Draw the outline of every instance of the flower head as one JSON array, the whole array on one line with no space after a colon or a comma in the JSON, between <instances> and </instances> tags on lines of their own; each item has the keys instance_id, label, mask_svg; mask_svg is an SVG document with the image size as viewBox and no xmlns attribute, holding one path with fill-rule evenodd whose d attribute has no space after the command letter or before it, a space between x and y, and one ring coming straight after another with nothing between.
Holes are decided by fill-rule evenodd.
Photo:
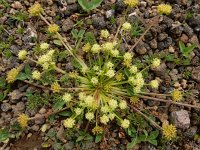
<instances>
[{"instance_id":1,"label":"flower head","mask_svg":"<svg viewBox=\"0 0 200 150\"><path fill-rule=\"evenodd\" d=\"M54 34L59 31L60 27L56 24L50 24L48 27L48 32L52 34Z\"/></svg>"},{"instance_id":2,"label":"flower head","mask_svg":"<svg viewBox=\"0 0 200 150\"><path fill-rule=\"evenodd\" d=\"M176 133L177 131L175 126L171 124L170 125L166 123L163 123L162 127L163 131L163 133L164 137L168 140L171 140L176 137Z\"/></svg>"},{"instance_id":3,"label":"flower head","mask_svg":"<svg viewBox=\"0 0 200 150\"><path fill-rule=\"evenodd\" d=\"M171 13L172 9L171 5L165 4L161 4L157 6L157 10L159 14L164 14L169 15Z\"/></svg>"},{"instance_id":4,"label":"flower head","mask_svg":"<svg viewBox=\"0 0 200 150\"><path fill-rule=\"evenodd\" d=\"M158 80L153 80L150 82L150 86L155 89L158 89L159 84Z\"/></svg>"},{"instance_id":5,"label":"flower head","mask_svg":"<svg viewBox=\"0 0 200 150\"><path fill-rule=\"evenodd\" d=\"M26 50L21 50L20 52L19 50L18 57L20 60L24 60L26 58L27 52Z\"/></svg>"},{"instance_id":6,"label":"flower head","mask_svg":"<svg viewBox=\"0 0 200 150\"><path fill-rule=\"evenodd\" d=\"M94 77L93 78L92 76L91 81L95 86L98 82L98 78Z\"/></svg>"},{"instance_id":7,"label":"flower head","mask_svg":"<svg viewBox=\"0 0 200 150\"><path fill-rule=\"evenodd\" d=\"M93 134L99 134L103 132L103 128L99 126L95 126L92 130Z\"/></svg>"},{"instance_id":8,"label":"flower head","mask_svg":"<svg viewBox=\"0 0 200 150\"><path fill-rule=\"evenodd\" d=\"M6 79L8 83L11 83L15 81L19 73L19 69L18 68L14 68L10 70L7 74L7 78Z\"/></svg>"},{"instance_id":9,"label":"flower head","mask_svg":"<svg viewBox=\"0 0 200 150\"><path fill-rule=\"evenodd\" d=\"M88 52L91 50L91 46L90 43L86 43L88 44L85 44L82 48L83 51L87 53Z\"/></svg>"},{"instance_id":10,"label":"flower head","mask_svg":"<svg viewBox=\"0 0 200 150\"><path fill-rule=\"evenodd\" d=\"M29 117L25 114L24 113L20 115L17 120L18 120L19 125L23 128L27 127L29 119Z\"/></svg>"},{"instance_id":11,"label":"flower head","mask_svg":"<svg viewBox=\"0 0 200 150\"><path fill-rule=\"evenodd\" d=\"M127 102L124 100L122 100L119 104L120 109L126 109L127 107Z\"/></svg>"},{"instance_id":12,"label":"flower head","mask_svg":"<svg viewBox=\"0 0 200 150\"><path fill-rule=\"evenodd\" d=\"M106 63L106 67L110 69L115 65L113 63L109 61L109 62Z\"/></svg>"},{"instance_id":13,"label":"flower head","mask_svg":"<svg viewBox=\"0 0 200 150\"><path fill-rule=\"evenodd\" d=\"M36 80L39 80L41 77L41 73L40 72L36 70L37 71L33 71L32 74L32 78Z\"/></svg>"},{"instance_id":14,"label":"flower head","mask_svg":"<svg viewBox=\"0 0 200 150\"><path fill-rule=\"evenodd\" d=\"M85 114L86 119L90 121L93 119L94 119L94 113L93 112L89 112Z\"/></svg>"},{"instance_id":15,"label":"flower head","mask_svg":"<svg viewBox=\"0 0 200 150\"><path fill-rule=\"evenodd\" d=\"M135 96L134 96L130 98L130 102L134 105L138 104L140 100L139 97Z\"/></svg>"},{"instance_id":16,"label":"flower head","mask_svg":"<svg viewBox=\"0 0 200 150\"><path fill-rule=\"evenodd\" d=\"M47 50L49 48L49 44L47 43L41 43L40 45L40 49L43 50Z\"/></svg>"},{"instance_id":17,"label":"flower head","mask_svg":"<svg viewBox=\"0 0 200 150\"><path fill-rule=\"evenodd\" d=\"M63 125L67 128L73 128L73 127L75 124L75 120L71 118L67 118L69 119L64 120Z\"/></svg>"},{"instance_id":18,"label":"flower head","mask_svg":"<svg viewBox=\"0 0 200 150\"><path fill-rule=\"evenodd\" d=\"M114 46L112 42L107 42L103 44L102 43L102 47L103 51L107 51L111 52L113 50Z\"/></svg>"},{"instance_id":19,"label":"flower head","mask_svg":"<svg viewBox=\"0 0 200 150\"><path fill-rule=\"evenodd\" d=\"M121 123L121 127L123 127L125 129L129 127L130 123L130 121L126 119L124 119Z\"/></svg>"},{"instance_id":20,"label":"flower head","mask_svg":"<svg viewBox=\"0 0 200 150\"><path fill-rule=\"evenodd\" d=\"M76 114L76 115L80 115L82 113L83 109L79 108L75 108L74 111Z\"/></svg>"},{"instance_id":21,"label":"flower head","mask_svg":"<svg viewBox=\"0 0 200 150\"><path fill-rule=\"evenodd\" d=\"M130 7L134 7L138 5L139 4L139 0L124 0L124 3Z\"/></svg>"},{"instance_id":22,"label":"flower head","mask_svg":"<svg viewBox=\"0 0 200 150\"><path fill-rule=\"evenodd\" d=\"M100 116L100 122L106 125L109 121L109 117L108 116L104 114L101 118Z\"/></svg>"},{"instance_id":23,"label":"flower head","mask_svg":"<svg viewBox=\"0 0 200 150\"><path fill-rule=\"evenodd\" d=\"M111 50L111 53L112 57L117 57L119 55L119 51L117 50Z\"/></svg>"},{"instance_id":24,"label":"flower head","mask_svg":"<svg viewBox=\"0 0 200 150\"><path fill-rule=\"evenodd\" d=\"M115 75L115 71L112 69L111 69L107 71L105 75L109 77L110 78L111 78Z\"/></svg>"},{"instance_id":25,"label":"flower head","mask_svg":"<svg viewBox=\"0 0 200 150\"><path fill-rule=\"evenodd\" d=\"M112 110L113 110L117 108L118 104L116 100L112 99L111 100L110 99L108 103L110 107Z\"/></svg>"},{"instance_id":26,"label":"flower head","mask_svg":"<svg viewBox=\"0 0 200 150\"><path fill-rule=\"evenodd\" d=\"M123 73L119 73L115 75L116 80L118 81L122 81L124 78L124 77Z\"/></svg>"},{"instance_id":27,"label":"flower head","mask_svg":"<svg viewBox=\"0 0 200 150\"><path fill-rule=\"evenodd\" d=\"M123 24L122 25L122 30L127 31L131 30L132 27L130 23L126 22Z\"/></svg>"},{"instance_id":28,"label":"flower head","mask_svg":"<svg viewBox=\"0 0 200 150\"><path fill-rule=\"evenodd\" d=\"M103 38L107 39L109 37L109 33L108 30L104 29L106 30L101 30L101 35L99 35Z\"/></svg>"},{"instance_id":29,"label":"flower head","mask_svg":"<svg viewBox=\"0 0 200 150\"><path fill-rule=\"evenodd\" d=\"M67 93L65 93L62 98L66 103L71 101L72 99L72 98L71 94Z\"/></svg>"},{"instance_id":30,"label":"flower head","mask_svg":"<svg viewBox=\"0 0 200 150\"><path fill-rule=\"evenodd\" d=\"M138 69L136 66L132 65L129 70L132 74L133 74L137 73Z\"/></svg>"},{"instance_id":31,"label":"flower head","mask_svg":"<svg viewBox=\"0 0 200 150\"><path fill-rule=\"evenodd\" d=\"M105 105L101 107L101 112L106 113L110 111L110 107L109 109L108 105Z\"/></svg>"},{"instance_id":32,"label":"flower head","mask_svg":"<svg viewBox=\"0 0 200 150\"><path fill-rule=\"evenodd\" d=\"M108 116L110 120L113 120L114 119L116 115L113 113L109 113Z\"/></svg>"},{"instance_id":33,"label":"flower head","mask_svg":"<svg viewBox=\"0 0 200 150\"><path fill-rule=\"evenodd\" d=\"M42 6L38 3L35 3L34 5L29 8L28 12L29 12L31 16L36 16L40 15L43 11L43 10Z\"/></svg>"},{"instance_id":34,"label":"flower head","mask_svg":"<svg viewBox=\"0 0 200 150\"><path fill-rule=\"evenodd\" d=\"M159 67L161 62L160 59L156 58L154 58L152 62L152 67L155 68Z\"/></svg>"},{"instance_id":35,"label":"flower head","mask_svg":"<svg viewBox=\"0 0 200 150\"><path fill-rule=\"evenodd\" d=\"M91 49L92 53L99 53L101 49L101 46L98 44L94 44Z\"/></svg>"},{"instance_id":36,"label":"flower head","mask_svg":"<svg viewBox=\"0 0 200 150\"><path fill-rule=\"evenodd\" d=\"M131 53L127 52L126 52L123 57L124 57L124 60L132 60L133 56Z\"/></svg>"},{"instance_id":37,"label":"flower head","mask_svg":"<svg viewBox=\"0 0 200 150\"><path fill-rule=\"evenodd\" d=\"M183 96L182 92L177 89L173 90L174 91L170 94L172 95L172 100L178 102L182 100Z\"/></svg>"},{"instance_id":38,"label":"flower head","mask_svg":"<svg viewBox=\"0 0 200 150\"><path fill-rule=\"evenodd\" d=\"M51 91L52 89L53 93L60 92L61 87L60 86L58 83L59 82L54 82L51 86Z\"/></svg>"}]
</instances>

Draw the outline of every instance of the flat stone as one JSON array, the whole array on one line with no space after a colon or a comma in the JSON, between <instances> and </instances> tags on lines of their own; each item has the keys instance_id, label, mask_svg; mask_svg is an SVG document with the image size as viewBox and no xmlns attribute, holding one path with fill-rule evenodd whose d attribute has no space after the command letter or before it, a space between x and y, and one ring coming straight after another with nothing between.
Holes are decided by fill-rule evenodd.
<instances>
[{"instance_id":1,"label":"flat stone","mask_svg":"<svg viewBox=\"0 0 200 150\"><path fill-rule=\"evenodd\" d=\"M188 129L190 126L190 120L188 111L184 110L179 110L181 111L175 111L171 113L171 120L177 128L186 129Z\"/></svg>"},{"instance_id":2,"label":"flat stone","mask_svg":"<svg viewBox=\"0 0 200 150\"><path fill-rule=\"evenodd\" d=\"M194 67L192 71L192 76L191 77L198 82L200 82L200 66L196 67Z\"/></svg>"}]
</instances>

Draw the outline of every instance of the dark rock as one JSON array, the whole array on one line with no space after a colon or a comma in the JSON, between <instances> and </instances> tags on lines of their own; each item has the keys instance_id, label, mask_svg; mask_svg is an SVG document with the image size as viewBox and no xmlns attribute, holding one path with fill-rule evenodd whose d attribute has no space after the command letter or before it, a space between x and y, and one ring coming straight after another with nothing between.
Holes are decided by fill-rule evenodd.
<instances>
[{"instance_id":1,"label":"dark rock","mask_svg":"<svg viewBox=\"0 0 200 150\"><path fill-rule=\"evenodd\" d=\"M76 2L75 4L69 5L67 6L65 11L64 12L65 15L68 16L74 13L77 13L80 7Z\"/></svg>"},{"instance_id":2,"label":"dark rock","mask_svg":"<svg viewBox=\"0 0 200 150\"><path fill-rule=\"evenodd\" d=\"M4 112L6 112L10 110L11 109L11 105L9 103L5 103L5 102L1 104L1 110Z\"/></svg>"},{"instance_id":3,"label":"dark rock","mask_svg":"<svg viewBox=\"0 0 200 150\"><path fill-rule=\"evenodd\" d=\"M71 19L67 18L67 19L63 21L62 25L62 29L65 33L66 32L73 28L74 24L74 23Z\"/></svg>"},{"instance_id":4,"label":"dark rock","mask_svg":"<svg viewBox=\"0 0 200 150\"><path fill-rule=\"evenodd\" d=\"M45 122L45 118L40 116L42 115L40 114L36 114L35 117L40 117L37 119L35 119L35 124L44 124Z\"/></svg>"},{"instance_id":5,"label":"dark rock","mask_svg":"<svg viewBox=\"0 0 200 150\"><path fill-rule=\"evenodd\" d=\"M157 49L158 45L157 47L157 41L154 39L150 41L149 44L152 49Z\"/></svg>"},{"instance_id":6,"label":"dark rock","mask_svg":"<svg viewBox=\"0 0 200 150\"><path fill-rule=\"evenodd\" d=\"M72 141L68 141L64 146L66 150L72 150L74 147L74 143Z\"/></svg>"},{"instance_id":7,"label":"dark rock","mask_svg":"<svg viewBox=\"0 0 200 150\"><path fill-rule=\"evenodd\" d=\"M124 4L123 0L117 0L116 5L115 3L116 9L116 11L120 13L126 8L125 4Z\"/></svg>"},{"instance_id":8,"label":"dark rock","mask_svg":"<svg viewBox=\"0 0 200 150\"><path fill-rule=\"evenodd\" d=\"M67 0L67 2L68 4L72 4L76 3L76 0Z\"/></svg>"},{"instance_id":9,"label":"dark rock","mask_svg":"<svg viewBox=\"0 0 200 150\"><path fill-rule=\"evenodd\" d=\"M162 41L168 37L168 34L162 33L158 35L158 41Z\"/></svg>"},{"instance_id":10,"label":"dark rock","mask_svg":"<svg viewBox=\"0 0 200 150\"><path fill-rule=\"evenodd\" d=\"M166 67L167 67L165 63L162 63L159 67L155 68L151 68L157 76L164 76L166 73Z\"/></svg>"},{"instance_id":11,"label":"dark rock","mask_svg":"<svg viewBox=\"0 0 200 150\"><path fill-rule=\"evenodd\" d=\"M185 33L190 37L192 37L194 33L192 28L187 24L186 23L183 27L183 29L184 33Z\"/></svg>"},{"instance_id":12,"label":"dark rock","mask_svg":"<svg viewBox=\"0 0 200 150\"><path fill-rule=\"evenodd\" d=\"M12 108L15 112L24 110L25 108L25 104L22 102L18 102L17 104L12 106Z\"/></svg>"},{"instance_id":13,"label":"dark rock","mask_svg":"<svg viewBox=\"0 0 200 150\"><path fill-rule=\"evenodd\" d=\"M98 16L95 14L96 15L92 15L92 18L93 26L98 29L101 29L106 27L106 23L104 17L102 16Z\"/></svg>"},{"instance_id":14,"label":"dark rock","mask_svg":"<svg viewBox=\"0 0 200 150\"><path fill-rule=\"evenodd\" d=\"M193 139L195 134L196 134L197 130L197 126L192 126L194 127L190 127L189 130L188 128L184 135L188 138Z\"/></svg>"}]
</instances>

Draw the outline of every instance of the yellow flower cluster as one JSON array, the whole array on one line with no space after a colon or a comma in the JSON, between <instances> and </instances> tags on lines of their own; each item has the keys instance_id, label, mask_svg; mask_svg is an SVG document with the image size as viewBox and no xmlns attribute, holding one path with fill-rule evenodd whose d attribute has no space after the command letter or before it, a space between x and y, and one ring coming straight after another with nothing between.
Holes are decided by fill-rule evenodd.
<instances>
[{"instance_id":1,"label":"yellow flower cluster","mask_svg":"<svg viewBox=\"0 0 200 150\"><path fill-rule=\"evenodd\" d=\"M38 71L33 71L32 74L32 78L36 80L39 80L41 77L41 73Z\"/></svg>"},{"instance_id":2,"label":"yellow flower cluster","mask_svg":"<svg viewBox=\"0 0 200 150\"><path fill-rule=\"evenodd\" d=\"M119 73L115 75L116 80L118 81L122 81L124 78L124 77L123 73Z\"/></svg>"},{"instance_id":3,"label":"yellow flower cluster","mask_svg":"<svg viewBox=\"0 0 200 150\"><path fill-rule=\"evenodd\" d=\"M156 58L154 58L152 62L152 67L155 68L159 67L161 62L160 59Z\"/></svg>"},{"instance_id":4,"label":"yellow flower cluster","mask_svg":"<svg viewBox=\"0 0 200 150\"><path fill-rule=\"evenodd\" d=\"M118 106L118 104L116 100L112 99L108 101L109 107L113 110L117 108Z\"/></svg>"},{"instance_id":5,"label":"yellow flower cluster","mask_svg":"<svg viewBox=\"0 0 200 150\"><path fill-rule=\"evenodd\" d=\"M20 52L19 50L18 57L21 61L22 60L26 59L27 51L25 50L21 50Z\"/></svg>"},{"instance_id":6,"label":"yellow flower cluster","mask_svg":"<svg viewBox=\"0 0 200 150\"><path fill-rule=\"evenodd\" d=\"M38 61L38 65L39 64L44 68L42 69L47 70L50 66L54 66L55 65L55 61L54 63L53 61L52 57L53 59L53 55L55 51L56 50L50 50L49 52L39 57Z\"/></svg>"},{"instance_id":7,"label":"yellow flower cluster","mask_svg":"<svg viewBox=\"0 0 200 150\"><path fill-rule=\"evenodd\" d=\"M124 119L121 123L121 127L123 127L125 129L129 127L130 123L130 121L126 119Z\"/></svg>"},{"instance_id":8,"label":"yellow flower cluster","mask_svg":"<svg viewBox=\"0 0 200 150\"><path fill-rule=\"evenodd\" d=\"M69 128L73 128L73 127L75 124L75 120L71 118L69 118L65 120L64 121L63 123L64 127Z\"/></svg>"},{"instance_id":9,"label":"yellow flower cluster","mask_svg":"<svg viewBox=\"0 0 200 150\"><path fill-rule=\"evenodd\" d=\"M107 43L102 44L102 47L103 51L111 52L114 48L115 44L114 46L114 43L110 42L105 42Z\"/></svg>"},{"instance_id":10,"label":"yellow flower cluster","mask_svg":"<svg viewBox=\"0 0 200 150\"><path fill-rule=\"evenodd\" d=\"M115 71L112 69L111 69L107 71L105 75L109 77L109 78L113 78L111 77L115 76Z\"/></svg>"},{"instance_id":11,"label":"yellow flower cluster","mask_svg":"<svg viewBox=\"0 0 200 150\"><path fill-rule=\"evenodd\" d=\"M95 126L92 130L92 131L94 135L99 134L101 134L103 132L103 128L99 126Z\"/></svg>"},{"instance_id":12,"label":"yellow flower cluster","mask_svg":"<svg viewBox=\"0 0 200 150\"><path fill-rule=\"evenodd\" d=\"M127 52L126 52L123 57L124 57L123 64L128 67L130 67L132 62L133 55L131 53Z\"/></svg>"},{"instance_id":13,"label":"yellow flower cluster","mask_svg":"<svg viewBox=\"0 0 200 150\"><path fill-rule=\"evenodd\" d=\"M101 46L98 44L94 44L91 49L92 53L99 53L101 49Z\"/></svg>"},{"instance_id":14,"label":"yellow flower cluster","mask_svg":"<svg viewBox=\"0 0 200 150\"><path fill-rule=\"evenodd\" d=\"M72 98L71 94L67 93L65 93L62 98L66 103L71 101L72 99Z\"/></svg>"},{"instance_id":15,"label":"yellow flower cluster","mask_svg":"<svg viewBox=\"0 0 200 150\"><path fill-rule=\"evenodd\" d=\"M119 104L119 108L122 109L126 109L127 107L127 102L124 100L122 100Z\"/></svg>"},{"instance_id":16,"label":"yellow flower cluster","mask_svg":"<svg viewBox=\"0 0 200 150\"><path fill-rule=\"evenodd\" d=\"M17 121L18 120L19 125L23 128L27 127L29 119L29 118L26 114L22 114L18 117Z\"/></svg>"},{"instance_id":17,"label":"yellow flower cluster","mask_svg":"<svg viewBox=\"0 0 200 150\"><path fill-rule=\"evenodd\" d=\"M172 9L171 5L165 4L161 4L157 6L157 10L159 14L164 14L169 15L171 13Z\"/></svg>"},{"instance_id":18,"label":"yellow flower cluster","mask_svg":"<svg viewBox=\"0 0 200 150\"><path fill-rule=\"evenodd\" d=\"M92 76L91 81L94 85L98 84L98 79L99 78L93 77Z\"/></svg>"},{"instance_id":19,"label":"yellow flower cluster","mask_svg":"<svg viewBox=\"0 0 200 150\"><path fill-rule=\"evenodd\" d=\"M30 7L28 11L31 16L36 16L40 15L43 11L43 8L42 7L39 3L35 3L34 5Z\"/></svg>"},{"instance_id":20,"label":"yellow flower cluster","mask_svg":"<svg viewBox=\"0 0 200 150\"><path fill-rule=\"evenodd\" d=\"M60 27L56 24L50 24L48 27L48 32L52 34L54 34L59 31Z\"/></svg>"},{"instance_id":21,"label":"yellow flower cluster","mask_svg":"<svg viewBox=\"0 0 200 150\"><path fill-rule=\"evenodd\" d=\"M94 113L92 112L87 112L85 115L86 119L90 121L93 119L94 119Z\"/></svg>"},{"instance_id":22,"label":"yellow flower cluster","mask_svg":"<svg viewBox=\"0 0 200 150\"><path fill-rule=\"evenodd\" d=\"M173 90L173 92L171 94L173 102L174 101L178 102L182 100L183 96L182 92L177 89Z\"/></svg>"},{"instance_id":23,"label":"yellow flower cluster","mask_svg":"<svg viewBox=\"0 0 200 150\"><path fill-rule=\"evenodd\" d=\"M131 97L130 100L131 104L135 105L139 103L140 100L139 97L135 96Z\"/></svg>"},{"instance_id":24,"label":"yellow flower cluster","mask_svg":"<svg viewBox=\"0 0 200 150\"><path fill-rule=\"evenodd\" d=\"M155 89L158 89L159 84L158 80L153 80L150 82L150 86Z\"/></svg>"},{"instance_id":25,"label":"yellow flower cluster","mask_svg":"<svg viewBox=\"0 0 200 150\"><path fill-rule=\"evenodd\" d=\"M138 5L139 4L139 0L124 0L124 3L130 7L134 7Z\"/></svg>"},{"instance_id":26,"label":"yellow flower cluster","mask_svg":"<svg viewBox=\"0 0 200 150\"><path fill-rule=\"evenodd\" d=\"M84 51L85 52L89 52L91 50L91 46L90 43L88 43L86 44L82 47L83 52Z\"/></svg>"},{"instance_id":27,"label":"yellow flower cluster","mask_svg":"<svg viewBox=\"0 0 200 150\"><path fill-rule=\"evenodd\" d=\"M107 124L109 121L109 117L108 116L104 114L101 118L100 116L100 122L106 125L107 125Z\"/></svg>"},{"instance_id":28,"label":"yellow flower cluster","mask_svg":"<svg viewBox=\"0 0 200 150\"><path fill-rule=\"evenodd\" d=\"M15 81L19 73L19 68L14 68L10 70L7 74L7 78L6 79L8 83L11 83Z\"/></svg>"},{"instance_id":29,"label":"yellow flower cluster","mask_svg":"<svg viewBox=\"0 0 200 150\"><path fill-rule=\"evenodd\" d=\"M130 23L126 22L123 24L122 25L122 30L127 31L131 30L132 27Z\"/></svg>"},{"instance_id":30,"label":"yellow flower cluster","mask_svg":"<svg viewBox=\"0 0 200 150\"><path fill-rule=\"evenodd\" d=\"M108 30L104 29L106 30L101 30L101 32L100 36L103 38L107 39L109 37L109 33Z\"/></svg>"},{"instance_id":31,"label":"yellow flower cluster","mask_svg":"<svg viewBox=\"0 0 200 150\"><path fill-rule=\"evenodd\" d=\"M51 85L51 89L53 92L54 93L60 92L61 88L59 84L56 82L55 82Z\"/></svg>"},{"instance_id":32,"label":"yellow flower cluster","mask_svg":"<svg viewBox=\"0 0 200 150\"><path fill-rule=\"evenodd\" d=\"M49 44L47 43L41 43L40 45L40 49L43 50L47 50L49 48Z\"/></svg>"},{"instance_id":33,"label":"yellow flower cluster","mask_svg":"<svg viewBox=\"0 0 200 150\"><path fill-rule=\"evenodd\" d=\"M170 125L166 123L163 123L162 127L163 131L163 135L167 140L171 140L176 137L176 136L177 132L176 134L177 131L175 126L171 124Z\"/></svg>"}]
</instances>

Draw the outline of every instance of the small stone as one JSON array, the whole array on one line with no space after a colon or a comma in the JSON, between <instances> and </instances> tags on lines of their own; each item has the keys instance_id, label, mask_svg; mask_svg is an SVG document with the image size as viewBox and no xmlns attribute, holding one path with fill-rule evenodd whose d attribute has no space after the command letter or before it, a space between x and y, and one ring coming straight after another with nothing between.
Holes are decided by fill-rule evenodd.
<instances>
[{"instance_id":1,"label":"small stone","mask_svg":"<svg viewBox=\"0 0 200 150\"><path fill-rule=\"evenodd\" d=\"M147 6L147 2L143 1L141 1L140 4L140 6L145 7Z\"/></svg>"},{"instance_id":2,"label":"small stone","mask_svg":"<svg viewBox=\"0 0 200 150\"><path fill-rule=\"evenodd\" d=\"M193 139L195 134L196 134L197 130L197 128L198 127L194 126L192 127L191 127L188 129L187 130L185 133L185 136L188 138Z\"/></svg>"},{"instance_id":3,"label":"small stone","mask_svg":"<svg viewBox=\"0 0 200 150\"><path fill-rule=\"evenodd\" d=\"M64 20L62 24L62 29L65 33L66 32L73 28L74 24L74 23L71 19L67 18L69 19Z\"/></svg>"},{"instance_id":4,"label":"small stone","mask_svg":"<svg viewBox=\"0 0 200 150\"><path fill-rule=\"evenodd\" d=\"M16 90L12 91L9 95L11 100L19 100L24 94L19 91L19 90Z\"/></svg>"},{"instance_id":5,"label":"small stone","mask_svg":"<svg viewBox=\"0 0 200 150\"><path fill-rule=\"evenodd\" d=\"M170 53L174 53L175 52L175 48L172 46L170 46L168 50Z\"/></svg>"},{"instance_id":6,"label":"small stone","mask_svg":"<svg viewBox=\"0 0 200 150\"><path fill-rule=\"evenodd\" d=\"M17 104L12 106L12 109L15 111L21 111L25 109L25 105L24 102L18 102Z\"/></svg>"},{"instance_id":7,"label":"small stone","mask_svg":"<svg viewBox=\"0 0 200 150\"><path fill-rule=\"evenodd\" d=\"M41 108L39 111L40 114L45 114L46 113L46 109L45 108Z\"/></svg>"},{"instance_id":8,"label":"small stone","mask_svg":"<svg viewBox=\"0 0 200 150\"><path fill-rule=\"evenodd\" d=\"M186 34L182 34L181 38L180 39L182 42L187 43L188 43L189 39L187 35Z\"/></svg>"},{"instance_id":9,"label":"small stone","mask_svg":"<svg viewBox=\"0 0 200 150\"><path fill-rule=\"evenodd\" d=\"M11 109L11 105L8 103L2 103L1 105L1 109L3 112L7 112L8 111Z\"/></svg>"},{"instance_id":10,"label":"small stone","mask_svg":"<svg viewBox=\"0 0 200 150\"><path fill-rule=\"evenodd\" d=\"M117 0L116 5L115 3L116 7L116 11L118 12L122 12L126 7L123 1L124 0Z\"/></svg>"},{"instance_id":11,"label":"small stone","mask_svg":"<svg viewBox=\"0 0 200 150\"><path fill-rule=\"evenodd\" d=\"M107 11L106 12L106 18L109 18L114 17L115 12L116 11L112 9Z\"/></svg>"},{"instance_id":12,"label":"small stone","mask_svg":"<svg viewBox=\"0 0 200 150\"><path fill-rule=\"evenodd\" d=\"M51 0L47 0L47 4L51 6L52 4L53 6L53 1Z\"/></svg>"},{"instance_id":13,"label":"small stone","mask_svg":"<svg viewBox=\"0 0 200 150\"><path fill-rule=\"evenodd\" d=\"M164 76L166 73L166 67L167 67L165 63L162 63L159 67L153 68L151 68L157 76Z\"/></svg>"},{"instance_id":14,"label":"small stone","mask_svg":"<svg viewBox=\"0 0 200 150\"><path fill-rule=\"evenodd\" d=\"M15 1L11 6L16 9L22 9L23 8L22 4L18 1Z\"/></svg>"},{"instance_id":15,"label":"small stone","mask_svg":"<svg viewBox=\"0 0 200 150\"><path fill-rule=\"evenodd\" d=\"M39 131L39 125L35 125L37 124L33 125L32 128L31 126L32 130L37 131Z\"/></svg>"},{"instance_id":16,"label":"small stone","mask_svg":"<svg viewBox=\"0 0 200 150\"><path fill-rule=\"evenodd\" d=\"M141 48L136 48L136 52L141 55L145 54L147 51L148 50L144 47L139 47Z\"/></svg>"},{"instance_id":17,"label":"small stone","mask_svg":"<svg viewBox=\"0 0 200 150\"><path fill-rule=\"evenodd\" d=\"M168 37L168 34L166 34L162 33L158 35L158 41L162 41Z\"/></svg>"},{"instance_id":18,"label":"small stone","mask_svg":"<svg viewBox=\"0 0 200 150\"><path fill-rule=\"evenodd\" d=\"M64 146L66 150L72 150L74 147L74 143L72 141L68 141Z\"/></svg>"},{"instance_id":19,"label":"small stone","mask_svg":"<svg viewBox=\"0 0 200 150\"><path fill-rule=\"evenodd\" d=\"M67 0L67 3L69 4L73 4L77 1L75 0Z\"/></svg>"},{"instance_id":20,"label":"small stone","mask_svg":"<svg viewBox=\"0 0 200 150\"><path fill-rule=\"evenodd\" d=\"M193 68L191 77L195 80L200 83L200 66L196 67Z\"/></svg>"},{"instance_id":21,"label":"small stone","mask_svg":"<svg viewBox=\"0 0 200 150\"><path fill-rule=\"evenodd\" d=\"M182 129L186 129L190 127L190 120L188 111L184 110L179 110L181 111L175 111L171 113L171 120L174 124L175 126Z\"/></svg>"},{"instance_id":22,"label":"small stone","mask_svg":"<svg viewBox=\"0 0 200 150\"><path fill-rule=\"evenodd\" d=\"M96 15L92 15L93 26L98 29L101 29L106 27L106 23L104 17L102 16L98 16L95 14Z\"/></svg>"},{"instance_id":23,"label":"small stone","mask_svg":"<svg viewBox=\"0 0 200 150\"><path fill-rule=\"evenodd\" d=\"M45 123L45 119L42 115L41 117L41 114L37 114L34 116L39 118L37 119L35 119L35 124L44 124Z\"/></svg>"},{"instance_id":24,"label":"small stone","mask_svg":"<svg viewBox=\"0 0 200 150\"><path fill-rule=\"evenodd\" d=\"M157 47L157 43L156 39L154 39L149 42L151 43L149 43L151 48L153 49L157 49L158 45Z\"/></svg>"},{"instance_id":25,"label":"small stone","mask_svg":"<svg viewBox=\"0 0 200 150\"><path fill-rule=\"evenodd\" d=\"M172 69L169 74L171 78L173 81L177 81L178 80L178 76L177 73L178 75L178 70L176 69Z\"/></svg>"}]
</instances>

